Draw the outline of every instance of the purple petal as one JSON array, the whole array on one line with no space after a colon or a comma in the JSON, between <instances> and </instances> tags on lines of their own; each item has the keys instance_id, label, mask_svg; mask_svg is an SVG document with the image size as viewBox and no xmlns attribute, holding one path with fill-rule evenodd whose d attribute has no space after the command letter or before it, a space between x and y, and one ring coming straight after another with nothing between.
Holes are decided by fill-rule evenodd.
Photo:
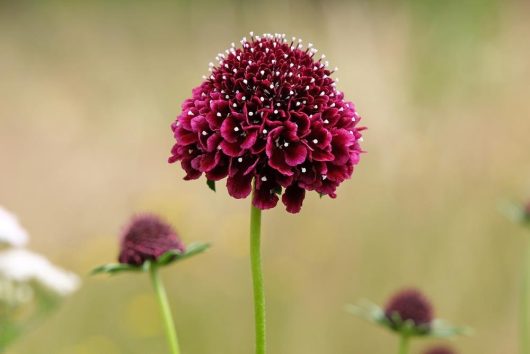
<instances>
[{"instance_id":1,"label":"purple petal","mask_svg":"<svg viewBox=\"0 0 530 354\"><path fill-rule=\"evenodd\" d=\"M291 185L285 189L285 191L282 197L282 201L286 207L286 210L291 213L298 213L301 209L305 195L305 190L297 185Z\"/></svg>"},{"instance_id":2,"label":"purple petal","mask_svg":"<svg viewBox=\"0 0 530 354\"><path fill-rule=\"evenodd\" d=\"M241 175L239 174L234 176L229 176L227 180L227 188L229 195L237 199L245 198L251 193L252 187L251 183L253 176L249 175Z\"/></svg>"}]
</instances>

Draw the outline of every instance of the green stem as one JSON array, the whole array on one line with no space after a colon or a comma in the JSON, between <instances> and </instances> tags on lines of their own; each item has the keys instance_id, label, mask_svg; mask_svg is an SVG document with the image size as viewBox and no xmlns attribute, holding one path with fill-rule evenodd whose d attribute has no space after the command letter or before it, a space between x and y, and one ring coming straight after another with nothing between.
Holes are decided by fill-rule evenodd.
<instances>
[{"instance_id":1,"label":"green stem","mask_svg":"<svg viewBox=\"0 0 530 354\"><path fill-rule=\"evenodd\" d=\"M410 337L406 334L401 334L400 337L399 354L407 354L409 353L409 349Z\"/></svg>"},{"instance_id":2,"label":"green stem","mask_svg":"<svg viewBox=\"0 0 530 354\"><path fill-rule=\"evenodd\" d=\"M530 238L525 241L527 242L524 262L523 267L523 276L521 290L521 308L520 312L521 320L520 328L521 344L521 349L520 347L521 354L530 354L530 340L529 336L530 328Z\"/></svg>"},{"instance_id":3,"label":"green stem","mask_svg":"<svg viewBox=\"0 0 530 354\"><path fill-rule=\"evenodd\" d=\"M160 307L164 322L165 331L170 349L172 354L180 354L180 351L175 327L170 308L166 292L161 278L159 274L157 266L151 263L150 272L152 282Z\"/></svg>"},{"instance_id":4,"label":"green stem","mask_svg":"<svg viewBox=\"0 0 530 354\"><path fill-rule=\"evenodd\" d=\"M262 270L261 257L261 247L260 243L261 233L261 210L251 205L250 232L250 249L251 267L253 283L255 320L255 328L256 354L266 354L266 335L265 312L265 297Z\"/></svg>"}]
</instances>

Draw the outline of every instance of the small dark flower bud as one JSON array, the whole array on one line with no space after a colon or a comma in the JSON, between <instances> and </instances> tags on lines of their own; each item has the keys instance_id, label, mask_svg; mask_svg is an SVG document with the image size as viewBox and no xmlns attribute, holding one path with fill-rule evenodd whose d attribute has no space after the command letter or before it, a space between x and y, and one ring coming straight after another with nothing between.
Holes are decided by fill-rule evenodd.
<instances>
[{"instance_id":1,"label":"small dark flower bud","mask_svg":"<svg viewBox=\"0 0 530 354\"><path fill-rule=\"evenodd\" d=\"M172 250L185 251L185 247L175 231L171 226L154 215L140 215L133 218L124 231L121 242L121 248L118 262L137 266L141 265L148 260L155 260L165 253Z\"/></svg>"},{"instance_id":2,"label":"small dark flower bud","mask_svg":"<svg viewBox=\"0 0 530 354\"><path fill-rule=\"evenodd\" d=\"M412 321L414 326L423 326L428 327L433 319L433 309L428 299L419 291L415 289L407 289L399 292L390 299L385 308L385 315L393 326L398 327L404 322L408 321ZM399 316L399 321L396 322L396 317Z\"/></svg>"},{"instance_id":3,"label":"small dark flower bud","mask_svg":"<svg viewBox=\"0 0 530 354\"><path fill-rule=\"evenodd\" d=\"M437 347L432 347L423 352L425 353L423 354L456 354L456 353L452 348L445 346L435 346Z\"/></svg>"}]
</instances>

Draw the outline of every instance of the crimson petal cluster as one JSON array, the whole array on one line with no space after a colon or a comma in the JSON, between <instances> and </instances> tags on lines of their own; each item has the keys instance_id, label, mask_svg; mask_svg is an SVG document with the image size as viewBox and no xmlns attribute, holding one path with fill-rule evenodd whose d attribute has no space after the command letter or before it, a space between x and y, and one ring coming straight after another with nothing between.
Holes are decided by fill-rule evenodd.
<instances>
[{"instance_id":1,"label":"crimson petal cluster","mask_svg":"<svg viewBox=\"0 0 530 354\"><path fill-rule=\"evenodd\" d=\"M395 314L399 315L401 321L412 321L415 326L421 326L430 325L433 319L433 309L429 300L417 289L405 289L395 294L388 302L385 308L385 316L392 322Z\"/></svg>"},{"instance_id":2,"label":"crimson petal cluster","mask_svg":"<svg viewBox=\"0 0 530 354\"><path fill-rule=\"evenodd\" d=\"M124 231L121 240L121 246L118 259L120 263L128 264L137 266L141 265L148 260L156 260L168 251L176 251L185 252L185 247L183 243L172 226L167 223L157 216L149 214L142 214L132 218L129 224Z\"/></svg>"},{"instance_id":3,"label":"crimson petal cluster","mask_svg":"<svg viewBox=\"0 0 530 354\"><path fill-rule=\"evenodd\" d=\"M254 181L253 205L261 210L275 207L284 188L282 199L288 212L295 213L300 211L307 190L335 198L337 186L351 176L361 154L362 128L357 127L360 118L353 103L346 101L342 92L338 91L330 69L324 58L315 59L316 50L310 43L305 50L300 40L287 41L282 34L255 36L251 33L251 39L242 38L240 49L233 42L231 48L217 57L218 65L210 64L211 75L192 91L192 96L183 103L181 113L171 127L176 141L171 152L170 163L179 161L186 173L185 180L197 179L204 173L208 181L218 181L227 177L226 185L229 194L236 199L246 198L252 191Z\"/></svg>"}]
</instances>

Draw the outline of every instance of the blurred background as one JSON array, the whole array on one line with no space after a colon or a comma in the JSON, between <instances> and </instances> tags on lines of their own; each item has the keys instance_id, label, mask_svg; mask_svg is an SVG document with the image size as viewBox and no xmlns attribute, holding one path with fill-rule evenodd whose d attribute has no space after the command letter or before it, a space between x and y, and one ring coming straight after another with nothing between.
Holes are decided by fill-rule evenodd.
<instances>
[{"instance_id":1,"label":"blurred background","mask_svg":"<svg viewBox=\"0 0 530 354\"><path fill-rule=\"evenodd\" d=\"M98 354L165 353L166 344L147 276L87 277L94 266L116 259L118 233L133 212L152 211L162 214L176 226L185 241L210 241L214 247L207 253L163 271L184 352L198 354L247 354L253 350L253 325L247 236L249 201L231 199L223 187L213 194L202 181L185 182L180 167L166 163L174 139L169 127L183 101L200 82L214 56L250 32L281 32L313 42L339 69L339 88L356 104L366 126L365 153L351 181L342 184L336 200L309 195L300 214L290 215L281 206L264 214L263 227L270 352L276 354L329 353L395 353L395 337L346 313L342 307L365 297L381 304L394 291L405 286L418 286L433 299L437 316L476 328L476 335L454 343L464 353L514 353L517 349L517 291L525 231L509 222L497 210L503 200L521 201L530 196L530 128L529 3L525 1L487 0L329 1L118 1L0 1L0 203L17 214L31 235L31 248L46 255L55 263L85 276L83 287L65 302L57 313L10 348L7 353ZM420 341L412 345L416 353L428 343Z\"/></svg>"}]
</instances>

